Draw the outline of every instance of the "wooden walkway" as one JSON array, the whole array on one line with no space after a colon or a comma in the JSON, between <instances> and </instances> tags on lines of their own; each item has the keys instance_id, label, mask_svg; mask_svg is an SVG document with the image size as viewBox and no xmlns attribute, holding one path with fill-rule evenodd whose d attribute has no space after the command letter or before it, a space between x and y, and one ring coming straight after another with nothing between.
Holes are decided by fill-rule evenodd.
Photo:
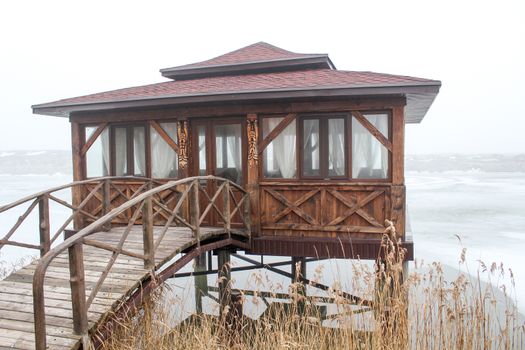
<instances>
[{"instance_id":1,"label":"wooden walkway","mask_svg":"<svg viewBox=\"0 0 525 350\"><path fill-rule=\"evenodd\" d=\"M0 282L0 349L35 349L35 342L32 288L34 270L38 260L33 263L15 272ZM71 296L69 262L67 251L55 258L48 269L45 281L45 294L47 333L47 345L54 349L74 349L80 346L81 335L74 335ZM119 306L121 301L131 294L151 274L144 267L144 260L121 255L117 259L88 312L89 328L92 330L113 311ZM155 268L159 269L181 252L197 243L190 228L174 227L168 230L155 254ZM111 256L111 252L88 246L84 247L86 294L90 293L103 272ZM134 226L124 244L123 249L140 254L144 252L142 226ZM90 236L90 240L116 245L125 228L112 228L109 232L98 232ZM225 229L219 228L201 227L201 242L225 234ZM154 236L158 237L161 227L154 227Z\"/></svg>"},{"instance_id":2,"label":"wooden walkway","mask_svg":"<svg viewBox=\"0 0 525 350\"><path fill-rule=\"evenodd\" d=\"M0 280L0 349L67 349L86 348L111 334L110 320L123 316L140 306L143 298L195 258L206 251L230 247L248 249L251 229L248 193L242 187L225 179L212 176L199 176L161 183L153 179L108 177L78 181L35 194L0 207L0 214L18 208L22 214L0 239L0 249L7 246L39 250L41 258ZM37 207L39 244L30 244L19 238L20 226ZM50 201L71 211L71 215L52 232L50 222ZM72 203L56 196L65 189L72 189ZM209 227L205 224L212 214L219 220L218 226ZM214 184L214 193L209 193L210 181ZM66 228L71 225L78 230L72 231ZM57 239L64 236L64 242Z\"/></svg>"}]
</instances>

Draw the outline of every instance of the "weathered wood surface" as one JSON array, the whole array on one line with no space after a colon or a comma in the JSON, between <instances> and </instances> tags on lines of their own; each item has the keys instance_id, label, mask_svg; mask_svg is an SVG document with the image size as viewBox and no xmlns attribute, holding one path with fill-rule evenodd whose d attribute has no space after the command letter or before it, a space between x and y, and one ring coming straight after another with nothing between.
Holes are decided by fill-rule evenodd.
<instances>
[{"instance_id":1,"label":"weathered wood surface","mask_svg":"<svg viewBox=\"0 0 525 350\"><path fill-rule=\"evenodd\" d=\"M391 184L337 184L326 182L324 183L301 183L297 184L283 183L264 183L260 185L261 231L265 235L336 238L348 237L357 238L380 238L385 229L384 224L385 220L391 217Z\"/></svg>"},{"instance_id":2,"label":"weathered wood surface","mask_svg":"<svg viewBox=\"0 0 525 350\"><path fill-rule=\"evenodd\" d=\"M35 349L32 287L33 275L37 260L10 275L0 282L0 348L25 349ZM45 292L47 341L49 347L55 349L72 349L80 347L80 336L75 334L73 328L73 316L68 252L64 252L53 261L47 271L44 288ZM88 310L88 327L92 330L99 324L144 280L149 276L149 270L144 268L144 260L121 255L116 260L112 268ZM168 230L155 253L155 269L157 269L181 252L197 243L190 228L174 227ZM84 278L87 296L94 289L99 278L103 273L112 253L83 244L84 265L85 269ZM144 251L143 227L137 224L132 229L122 248L141 255ZM125 227L116 227L107 232L99 232L90 236L90 240L109 245L117 246ZM200 227L201 240L226 233L223 228ZM159 237L162 227L153 227L153 233L155 240Z\"/></svg>"}]
</instances>

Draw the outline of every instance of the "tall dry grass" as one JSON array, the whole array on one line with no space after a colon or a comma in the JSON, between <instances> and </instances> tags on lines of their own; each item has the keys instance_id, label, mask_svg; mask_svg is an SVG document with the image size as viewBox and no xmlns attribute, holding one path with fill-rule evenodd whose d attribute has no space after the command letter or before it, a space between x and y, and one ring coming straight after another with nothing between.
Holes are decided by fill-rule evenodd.
<instances>
[{"instance_id":1,"label":"tall dry grass","mask_svg":"<svg viewBox=\"0 0 525 350\"><path fill-rule=\"evenodd\" d=\"M166 300L171 292L162 288L146 302L142 310L132 319L122 320L122 324L104 344L106 350L131 349L326 349L525 349L525 326L517 311L516 302L509 291L513 288L513 273L499 265L485 266L482 262L474 279L465 265L465 249L461 255L459 264L468 270L458 274L452 281L447 277L441 264L433 263L423 268L421 263L407 276L403 276L403 252L395 243L395 231L390 230L385 234L383 243L384 259L374 269L359 261L352 261L352 294L375 300L372 308L353 303L344 297L336 283L331 290L318 297L304 296L304 286L299 283L290 284L288 302L270 302L262 316L255 321L244 316L233 323L228 321L228 308L222 317L195 313L173 327L173 316ZM259 307L263 301L256 290L253 296L243 296L244 307ZM266 280L256 273L255 278L259 291L268 290ZM332 304L332 315L326 318L319 306L324 303ZM322 267L314 272L313 281L321 281ZM510 276L510 289L500 283ZM184 300L177 300L179 308ZM483 276L488 283L481 282Z\"/></svg>"}]
</instances>

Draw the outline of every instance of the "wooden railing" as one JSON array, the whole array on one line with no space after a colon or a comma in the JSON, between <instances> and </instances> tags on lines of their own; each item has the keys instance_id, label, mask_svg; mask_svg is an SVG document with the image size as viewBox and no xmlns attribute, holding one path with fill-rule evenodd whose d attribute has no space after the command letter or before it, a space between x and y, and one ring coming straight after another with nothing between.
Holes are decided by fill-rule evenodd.
<instances>
[{"instance_id":1,"label":"wooden railing","mask_svg":"<svg viewBox=\"0 0 525 350\"><path fill-rule=\"evenodd\" d=\"M148 190L163 183L151 179L136 177L104 177L74 182L34 194L0 207L0 214L19 209L23 210L25 205L30 204L7 232L0 240L0 250L5 246L12 246L30 249L39 250L41 256L45 255L57 241L69 226L75 225L77 229L82 227L87 222L93 222L104 216L116 205L115 201L117 197L124 195L118 187L131 182L141 184L133 188L132 192L128 192L127 200L131 199ZM38 207L38 220L39 244L34 244L21 241L20 228L28 219L36 207ZM58 207L69 209L73 212L64 222L59 224L55 232L51 231L50 217L57 218L52 211L51 202L57 203ZM70 201L60 197L59 192L70 189L81 194ZM100 199L98 206L90 209L88 205L93 203L96 198Z\"/></svg>"},{"instance_id":2,"label":"wooden railing","mask_svg":"<svg viewBox=\"0 0 525 350\"><path fill-rule=\"evenodd\" d=\"M261 216L261 235L320 237L328 237L381 238L385 228L384 224L386 219L395 219L398 232L404 232L401 224L404 220L404 206L399 204L404 202L404 188L386 183L358 183L312 182L304 183L264 182L259 185Z\"/></svg>"},{"instance_id":3,"label":"wooden railing","mask_svg":"<svg viewBox=\"0 0 525 350\"><path fill-rule=\"evenodd\" d=\"M145 269L150 269L153 275L155 266L155 252L159 247L169 228L177 225L188 228L192 231L197 247L201 241L201 226L210 212L214 211L221 219L221 224L227 236L231 238L231 222L233 217L241 215L245 232L250 233L249 208L248 193L241 187L225 179L212 176L201 176L188 178L176 181L171 181L136 195L121 205L102 216L49 251L41 258L36 267L33 280L33 289L36 349L46 349L46 329L44 283L46 272L52 261L60 254L69 251L69 262L74 330L78 335L88 336L88 310L95 299L115 262L120 255L143 260ZM99 279L88 293L84 279L84 266L83 253L84 245L111 252L111 254ZM131 216L116 245L93 240L89 236L106 228L118 217L127 211L131 211ZM140 253L124 249L124 244L137 221L141 219L144 251ZM162 213L165 221L155 238L153 232L154 219ZM172 191L177 194L164 201L158 195L167 191ZM209 203L203 208L199 207L203 196L207 197ZM211 181L214 185L215 193L211 194L206 184ZM242 195L239 200L235 200L234 190ZM187 215L183 212L187 207Z\"/></svg>"}]
</instances>

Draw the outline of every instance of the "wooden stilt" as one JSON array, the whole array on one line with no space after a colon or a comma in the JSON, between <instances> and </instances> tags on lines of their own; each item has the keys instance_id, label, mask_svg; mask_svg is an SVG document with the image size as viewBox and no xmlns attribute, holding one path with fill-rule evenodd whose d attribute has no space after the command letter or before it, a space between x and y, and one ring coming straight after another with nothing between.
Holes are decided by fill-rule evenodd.
<instances>
[{"instance_id":1,"label":"wooden stilt","mask_svg":"<svg viewBox=\"0 0 525 350\"><path fill-rule=\"evenodd\" d=\"M202 302L203 296L207 295L208 291L208 280L206 274L201 274L203 275L198 275L194 276L195 290L195 299L196 313L201 314L203 310ZM206 253L203 254L194 259L194 271L197 272L206 271Z\"/></svg>"},{"instance_id":2,"label":"wooden stilt","mask_svg":"<svg viewBox=\"0 0 525 350\"><path fill-rule=\"evenodd\" d=\"M220 314L222 318L224 311L226 306L230 304L231 286L231 264L230 260L231 256L231 252L228 250L218 250L218 277L220 309Z\"/></svg>"},{"instance_id":3,"label":"wooden stilt","mask_svg":"<svg viewBox=\"0 0 525 350\"><path fill-rule=\"evenodd\" d=\"M298 314L304 314L305 310L306 292L306 286L302 279L306 279L306 261L304 257L292 257L292 283L297 287L296 294L297 299L296 301Z\"/></svg>"},{"instance_id":4,"label":"wooden stilt","mask_svg":"<svg viewBox=\"0 0 525 350\"><path fill-rule=\"evenodd\" d=\"M229 331L230 347L235 347L235 344L240 344L240 339L241 333L243 326L243 301L242 294L239 290L235 289L231 290L230 297L229 311L225 318L227 328L228 327Z\"/></svg>"}]
</instances>

